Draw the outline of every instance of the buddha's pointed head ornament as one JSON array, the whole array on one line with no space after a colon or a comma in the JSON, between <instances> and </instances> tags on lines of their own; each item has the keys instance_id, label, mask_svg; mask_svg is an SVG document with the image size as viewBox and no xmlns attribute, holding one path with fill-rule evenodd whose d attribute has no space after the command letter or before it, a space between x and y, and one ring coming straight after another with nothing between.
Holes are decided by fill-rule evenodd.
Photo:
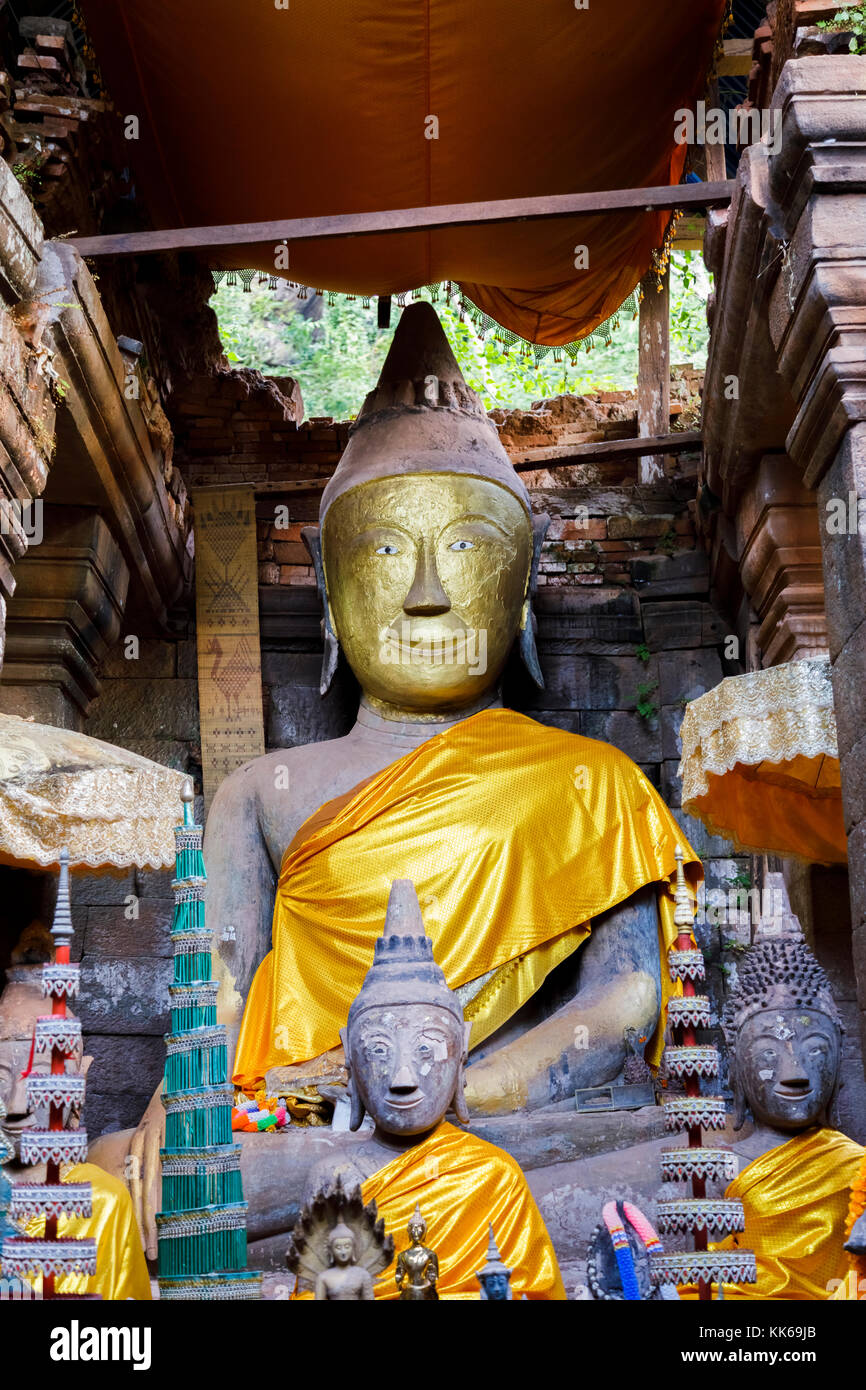
<instances>
[{"instance_id":1,"label":"buddha's pointed head ornament","mask_svg":"<svg viewBox=\"0 0 866 1390\"><path fill-rule=\"evenodd\" d=\"M340 644L366 695L386 707L429 714L472 706L497 682L515 637L532 678L543 684L536 652L531 604L541 546L549 518L532 516L528 494L474 391L467 386L433 307L420 301L403 312L376 387L366 398L339 464L322 495L319 530L308 528L302 533L314 560L325 616L324 694L333 678Z\"/></svg>"},{"instance_id":2,"label":"buddha's pointed head ornament","mask_svg":"<svg viewBox=\"0 0 866 1390\"><path fill-rule=\"evenodd\" d=\"M507 1301L513 1298L510 1282L512 1271L502 1260L494 1235L492 1223L489 1223L489 1237L486 1264L475 1273L481 1287L480 1297L482 1301Z\"/></svg>"},{"instance_id":3,"label":"buddha's pointed head ornament","mask_svg":"<svg viewBox=\"0 0 866 1390\"><path fill-rule=\"evenodd\" d=\"M754 943L738 964L736 981L726 1005L722 1024L731 1053L731 1082L734 1093L736 1130L741 1127L748 1111L758 1123L795 1132L815 1125L832 1123L834 1105L839 1085L842 1025L828 978L803 936L798 919L791 911L781 875L770 875L771 885L763 897L774 902L773 910L759 923Z\"/></svg>"},{"instance_id":4,"label":"buddha's pointed head ornament","mask_svg":"<svg viewBox=\"0 0 866 1390\"><path fill-rule=\"evenodd\" d=\"M341 1032L347 1063L352 1106L351 1129L358 1129L366 1113L370 1114L380 1131L401 1135L424 1134L440 1122L451 1107L461 1122L468 1123L468 1113L463 1092L469 1028L456 995L449 989L426 932L414 885L410 880L396 880L391 888L383 933L376 943L373 962L349 1010L347 1024Z\"/></svg>"}]
</instances>

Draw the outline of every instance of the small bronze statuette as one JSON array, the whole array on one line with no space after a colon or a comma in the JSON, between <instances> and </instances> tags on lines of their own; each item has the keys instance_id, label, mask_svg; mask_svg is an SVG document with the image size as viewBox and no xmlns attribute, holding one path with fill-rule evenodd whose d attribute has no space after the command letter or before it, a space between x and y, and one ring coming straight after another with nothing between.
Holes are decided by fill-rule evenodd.
<instances>
[{"instance_id":1,"label":"small bronze statuette","mask_svg":"<svg viewBox=\"0 0 866 1390\"><path fill-rule=\"evenodd\" d=\"M393 1255L393 1241L384 1234L384 1223L377 1215L375 1202L364 1205L360 1191L346 1192L338 1176L334 1184L318 1192L312 1203L303 1208L293 1231L286 1259L287 1267L298 1276L299 1286L307 1291L314 1290L316 1300L343 1301L372 1301L374 1297L373 1277L387 1267Z\"/></svg>"},{"instance_id":2,"label":"small bronze statuette","mask_svg":"<svg viewBox=\"0 0 866 1390\"><path fill-rule=\"evenodd\" d=\"M475 1273L481 1286L480 1299L484 1301L513 1301L513 1292L510 1286L512 1270L503 1263L494 1236L492 1223L489 1223L489 1240L486 1264Z\"/></svg>"},{"instance_id":3,"label":"small bronze statuette","mask_svg":"<svg viewBox=\"0 0 866 1390\"><path fill-rule=\"evenodd\" d=\"M396 1263L395 1279L400 1292L400 1300L439 1300L436 1285L439 1275L439 1265L436 1253L422 1244L427 1228L417 1203L407 1229L411 1243L408 1248L400 1252Z\"/></svg>"}]
</instances>

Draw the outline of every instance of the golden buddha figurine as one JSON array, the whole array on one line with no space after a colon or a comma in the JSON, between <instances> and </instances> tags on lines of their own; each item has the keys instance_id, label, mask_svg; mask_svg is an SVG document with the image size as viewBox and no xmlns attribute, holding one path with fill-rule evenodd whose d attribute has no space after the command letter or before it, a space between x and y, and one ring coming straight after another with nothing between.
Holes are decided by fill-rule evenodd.
<instances>
[{"instance_id":1,"label":"golden buddha figurine","mask_svg":"<svg viewBox=\"0 0 866 1390\"><path fill-rule=\"evenodd\" d=\"M438 1301L439 1297L436 1286L439 1275L438 1257L434 1251L422 1244L428 1228L417 1203L406 1230L411 1244L399 1253L396 1264L395 1279L401 1301Z\"/></svg>"},{"instance_id":2,"label":"golden buddha figurine","mask_svg":"<svg viewBox=\"0 0 866 1390\"><path fill-rule=\"evenodd\" d=\"M219 944L220 1016L236 1049L232 1079L243 1088L323 1056L339 1048L339 1031L370 962L393 879L414 881L440 963L471 1027L466 1100L476 1113L539 1107L616 1078L627 1056L626 1031L652 1039L668 982L661 964L674 940L671 880L682 832L643 772L619 750L502 708L498 684L513 645L540 685L531 598L547 518L533 516L527 491L474 393L466 386L432 306L417 302L401 318L378 383L364 403L343 456L321 499L320 531L305 532L318 577L325 640L322 691L328 690L341 648L362 689L357 721L346 737L268 753L228 776L215 794L206 825L207 911ZM142 1174L143 1220L149 1250L155 1248L152 1209L156 1194L163 1107L154 1101L131 1145ZM692 879L701 873L695 854L686 851ZM256 1231L255 1198L251 1198L250 1234Z\"/></svg>"},{"instance_id":3,"label":"golden buddha figurine","mask_svg":"<svg viewBox=\"0 0 866 1390\"><path fill-rule=\"evenodd\" d=\"M320 1191L338 1188L374 1205L387 1236L396 1238L408 1229L411 1244L399 1253L393 1280L385 1273L375 1288L375 1298L466 1300L477 1298L477 1272L487 1254L489 1221L495 1219L504 1258L514 1273L515 1290L539 1301L566 1298L551 1241L519 1166L510 1155L444 1119L450 1109L464 1125L469 1119L463 1094L467 1031L460 1004L435 959L412 883L403 879L392 885L383 933L376 943L373 961L350 1008L342 1037L348 1066L352 1130L358 1131L368 1113L376 1126L370 1136L341 1147L334 1134L323 1158L308 1174L304 1207L311 1207Z\"/></svg>"},{"instance_id":4,"label":"golden buddha figurine","mask_svg":"<svg viewBox=\"0 0 866 1390\"><path fill-rule=\"evenodd\" d=\"M804 940L797 918L788 912L760 926L756 940L739 965L737 983L727 1003L723 1026L731 1053L731 1080L735 1103L735 1128L739 1130L750 1117L754 1128L735 1149L746 1163L724 1194L742 1201L745 1215L744 1232L721 1243L721 1248L738 1244L755 1251L758 1274L756 1286L725 1286L725 1298L793 1300L827 1299L848 1272L844 1243L849 1191L858 1173L864 1150L834 1127L834 1103L839 1084L842 1027L828 978ZM785 890L781 875L773 875L776 897Z\"/></svg>"}]
</instances>

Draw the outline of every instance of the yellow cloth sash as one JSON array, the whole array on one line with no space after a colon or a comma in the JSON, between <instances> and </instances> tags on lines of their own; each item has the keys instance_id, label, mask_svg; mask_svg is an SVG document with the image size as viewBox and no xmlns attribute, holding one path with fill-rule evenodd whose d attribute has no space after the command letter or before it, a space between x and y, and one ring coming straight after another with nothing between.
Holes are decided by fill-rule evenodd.
<instances>
[{"instance_id":1,"label":"yellow cloth sash","mask_svg":"<svg viewBox=\"0 0 866 1390\"><path fill-rule=\"evenodd\" d=\"M129 1193L123 1183L92 1163L74 1165L62 1174L62 1182L88 1182L92 1184L93 1211L91 1217L60 1217L57 1231L61 1238L95 1238L97 1242L97 1273L93 1278L82 1275L68 1275L56 1279L56 1292L68 1294L97 1293L105 1300L126 1300L149 1301L151 1297L150 1283L140 1236ZM45 1217L32 1217L26 1225L26 1235L40 1238L45 1232ZM32 1281L37 1288L41 1286L41 1278Z\"/></svg>"},{"instance_id":2,"label":"yellow cloth sash","mask_svg":"<svg viewBox=\"0 0 866 1390\"><path fill-rule=\"evenodd\" d=\"M401 1155L361 1185L364 1204L375 1200L378 1213L395 1243L395 1259L374 1284L375 1299L396 1299L399 1295L394 1276L397 1255L410 1244L406 1228L417 1203L428 1226L423 1242L437 1253L440 1271L438 1286L440 1300L478 1300L481 1290L475 1273L486 1264L490 1221L503 1263L513 1271L510 1284L516 1300L526 1293L530 1300L565 1300L566 1295L550 1237L520 1167L508 1153L443 1121L426 1139ZM313 1297L309 1293L296 1296L302 1299Z\"/></svg>"},{"instance_id":3,"label":"yellow cloth sash","mask_svg":"<svg viewBox=\"0 0 866 1390\"><path fill-rule=\"evenodd\" d=\"M729 1186L725 1196L743 1201L746 1230L715 1245L718 1249L742 1247L755 1250L758 1275L757 1285L725 1286L725 1299L828 1300L848 1272L848 1259L843 1247L850 1186L856 1179L864 1150L837 1130L812 1129L752 1161Z\"/></svg>"},{"instance_id":4,"label":"yellow cloth sash","mask_svg":"<svg viewBox=\"0 0 866 1390\"><path fill-rule=\"evenodd\" d=\"M649 883L661 883L660 912L664 952L674 942L673 899L669 891L678 841L699 879L700 864L667 808L638 766L613 746L546 726L508 709L481 712L434 736L347 794L326 804L303 825L284 855L276 894L271 951L259 967L248 996L235 1060L235 1083L253 1086L270 1067L306 1061L333 1047L372 960L375 940L381 933L391 881L400 877L414 880L437 958L452 989L497 970L466 1009L474 1047L501 1025L533 994L548 973L590 934L591 920Z\"/></svg>"}]
</instances>

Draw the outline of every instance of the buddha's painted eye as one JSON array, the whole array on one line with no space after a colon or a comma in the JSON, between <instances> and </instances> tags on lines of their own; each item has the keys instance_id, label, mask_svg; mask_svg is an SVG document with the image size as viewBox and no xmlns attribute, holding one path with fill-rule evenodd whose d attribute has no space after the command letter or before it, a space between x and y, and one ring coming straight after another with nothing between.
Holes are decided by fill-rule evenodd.
<instances>
[{"instance_id":1,"label":"buddha's painted eye","mask_svg":"<svg viewBox=\"0 0 866 1390\"><path fill-rule=\"evenodd\" d=\"M474 549L474 543L466 539L462 539L452 543L448 548L452 551L464 551Z\"/></svg>"},{"instance_id":2,"label":"buddha's painted eye","mask_svg":"<svg viewBox=\"0 0 866 1390\"><path fill-rule=\"evenodd\" d=\"M367 1051L370 1056L378 1060L386 1059L389 1055L390 1051L388 1044L382 1041L379 1041L368 1044Z\"/></svg>"},{"instance_id":3,"label":"buddha's painted eye","mask_svg":"<svg viewBox=\"0 0 866 1390\"><path fill-rule=\"evenodd\" d=\"M395 555L399 553L399 548L392 544L388 543L376 549L375 553L381 555Z\"/></svg>"}]
</instances>

